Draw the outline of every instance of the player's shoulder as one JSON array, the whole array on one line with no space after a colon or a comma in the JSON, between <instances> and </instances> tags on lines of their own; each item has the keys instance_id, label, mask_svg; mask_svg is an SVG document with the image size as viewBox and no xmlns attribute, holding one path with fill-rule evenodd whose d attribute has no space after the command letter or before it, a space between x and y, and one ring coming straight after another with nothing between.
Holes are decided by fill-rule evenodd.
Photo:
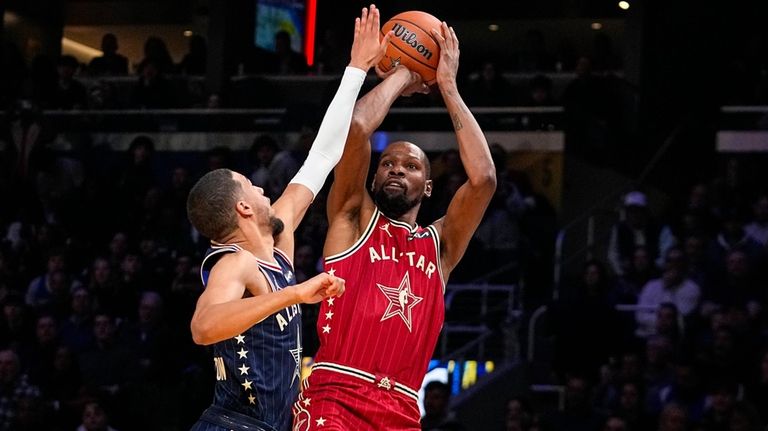
<instances>
[{"instance_id":1,"label":"player's shoulder","mask_svg":"<svg viewBox=\"0 0 768 431\"><path fill-rule=\"evenodd\" d=\"M209 254L208 258L215 258L215 261L213 262L212 269L225 269L230 270L240 268L245 268L254 265L257 261L254 255L248 251L239 248L223 248L216 250Z\"/></svg>"}]
</instances>

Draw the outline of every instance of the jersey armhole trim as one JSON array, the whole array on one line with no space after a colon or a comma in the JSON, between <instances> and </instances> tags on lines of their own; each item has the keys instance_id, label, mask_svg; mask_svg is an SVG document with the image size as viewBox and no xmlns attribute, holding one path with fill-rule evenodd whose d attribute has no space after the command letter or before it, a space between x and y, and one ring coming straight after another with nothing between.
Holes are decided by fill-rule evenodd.
<instances>
[{"instance_id":1,"label":"jersey armhole trim","mask_svg":"<svg viewBox=\"0 0 768 431\"><path fill-rule=\"evenodd\" d=\"M367 241L374 229L373 229L380 215L378 208L375 208L370 220L363 234L350 248L334 255L329 256L324 259L326 264L334 263L347 257L357 251Z\"/></svg>"},{"instance_id":2,"label":"jersey armhole trim","mask_svg":"<svg viewBox=\"0 0 768 431\"><path fill-rule=\"evenodd\" d=\"M431 237L432 236L436 251L437 266L441 284L443 294L445 294L446 288L446 281L443 274L441 260L441 247L440 238L438 234L437 230L434 225L430 225L426 228L432 233Z\"/></svg>"}]
</instances>

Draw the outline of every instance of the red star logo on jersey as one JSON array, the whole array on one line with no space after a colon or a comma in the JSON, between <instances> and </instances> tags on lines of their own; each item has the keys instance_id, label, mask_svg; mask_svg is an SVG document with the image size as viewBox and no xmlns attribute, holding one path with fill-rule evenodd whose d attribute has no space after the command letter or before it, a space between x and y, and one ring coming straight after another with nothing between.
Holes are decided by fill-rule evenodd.
<instances>
[{"instance_id":1,"label":"red star logo on jersey","mask_svg":"<svg viewBox=\"0 0 768 431\"><path fill-rule=\"evenodd\" d=\"M414 295L411 290L410 285L409 275L407 271L398 288L389 287L376 283L379 288L389 301L389 304L385 312L380 321L383 321L395 316L400 316L411 333L412 325L412 308L424 299Z\"/></svg>"}]
</instances>

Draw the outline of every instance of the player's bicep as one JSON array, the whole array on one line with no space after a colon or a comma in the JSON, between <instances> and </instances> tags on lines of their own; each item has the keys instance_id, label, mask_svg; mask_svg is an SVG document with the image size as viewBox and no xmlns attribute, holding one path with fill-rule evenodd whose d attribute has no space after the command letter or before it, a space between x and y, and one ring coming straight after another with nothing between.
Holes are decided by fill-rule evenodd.
<instances>
[{"instance_id":1,"label":"player's bicep","mask_svg":"<svg viewBox=\"0 0 768 431\"><path fill-rule=\"evenodd\" d=\"M334 170L334 181L330 190L327 203L327 209L329 220L333 220L338 214L349 214L358 212L367 195L365 182L370 165L371 153L369 140L355 132L353 127L348 137L342 157Z\"/></svg>"},{"instance_id":2,"label":"player's bicep","mask_svg":"<svg viewBox=\"0 0 768 431\"><path fill-rule=\"evenodd\" d=\"M441 235L441 258L444 270L447 275L458 263L464 254L473 235L480 223L493 194L493 189L482 187L472 187L469 183L465 183L459 189L451 201L444 217L434 224Z\"/></svg>"},{"instance_id":3,"label":"player's bicep","mask_svg":"<svg viewBox=\"0 0 768 431\"><path fill-rule=\"evenodd\" d=\"M222 257L218 263L210 271L206 285L198 301L198 308L231 301L242 298L245 291L245 281L238 268L236 256L232 255Z\"/></svg>"}]
</instances>

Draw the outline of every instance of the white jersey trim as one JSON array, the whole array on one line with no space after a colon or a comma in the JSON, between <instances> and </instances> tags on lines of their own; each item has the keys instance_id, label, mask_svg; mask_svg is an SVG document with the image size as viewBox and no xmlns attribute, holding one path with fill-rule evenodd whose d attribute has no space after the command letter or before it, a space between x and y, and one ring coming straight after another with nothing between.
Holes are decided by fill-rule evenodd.
<instances>
[{"instance_id":1,"label":"white jersey trim","mask_svg":"<svg viewBox=\"0 0 768 431\"><path fill-rule=\"evenodd\" d=\"M348 249L333 255L324 258L326 264L337 262L353 254L365 243L372 233L380 215L378 208L375 208L374 212L364 232L358 240Z\"/></svg>"},{"instance_id":2,"label":"white jersey trim","mask_svg":"<svg viewBox=\"0 0 768 431\"><path fill-rule=\"evenodd\" d=\"M432 234L433 241L435 246L436 254L436 263L438 270L440 278L442 290L443 294L445 294L446 288L446 281L443 274L441 260L441 245L440 238L436 229L433 224L426 227Z\"/></svg>"},{"instance_id":3,"label":"white jersey trim","mask_svg":"<svg viewBox=\"0 0 768 431\"><path fill-rule=\"evenodd\" d=\"M214 251L207 255L203 260L200 266L200 277L204 287L207 285L206 281L204 277L205 264L208 259L213 256L219 254L227 252L235 252L242 251L241 247L235 244L226 244L216 245L212 244L212 248Z\"/></svg>"},{"instance_id":4,"label":"white jersey trim","mask_svg":"<svg viewBox=\"0 0 768 431\"><path fill-rule=\"evenodd\" d=\"M319 369L339 373L358 378L370 383L376 383L377 379L375 375L365 371L356 368L329 362L317 362L312 367L312 371ZM393 388L394 390L412 398L418 402L418 391L395 381Z\"/></svg>"}]
</instances>

